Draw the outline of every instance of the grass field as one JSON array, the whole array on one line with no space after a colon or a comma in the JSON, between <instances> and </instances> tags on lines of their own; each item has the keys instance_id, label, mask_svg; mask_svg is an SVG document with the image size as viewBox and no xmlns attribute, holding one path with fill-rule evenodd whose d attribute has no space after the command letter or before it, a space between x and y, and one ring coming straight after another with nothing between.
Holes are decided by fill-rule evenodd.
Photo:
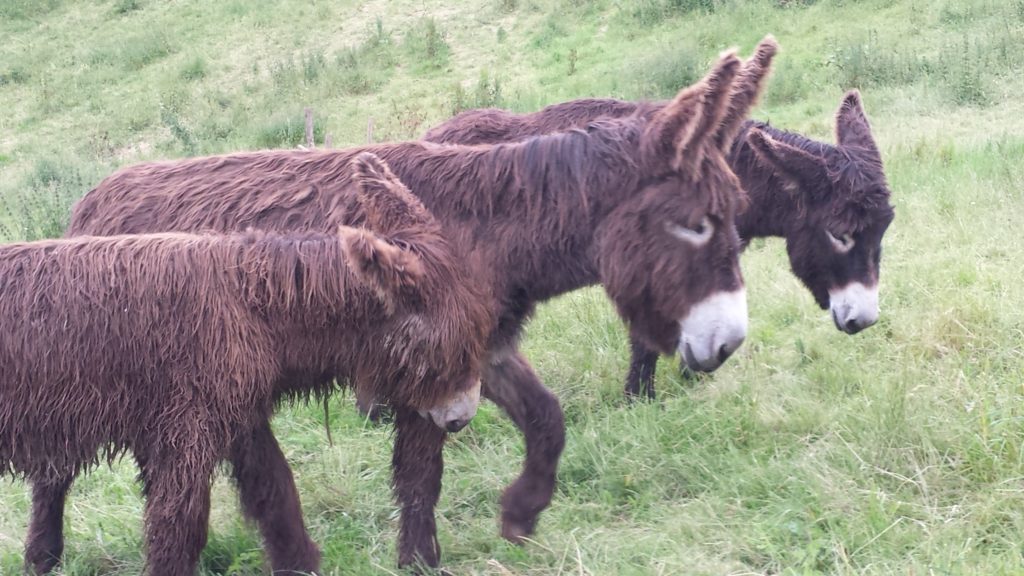
<instances>
[{"instance_id":1,"label":"grass field","mask_svg":"<svg viewBox=\"0 0 1024 576\"><path fill-rule=\"evenodd\" d=\"M854 337L841 335L789 272L781 241L755 241L744 256L752 329L742 350L712 377L690 385L676 376L676 362L661 363L658 403L626 406L620 391L629 355L623 329L598 287L584 290L544 305L529 326L524 350L565 408L569 434L553 506L542 515L535 541L519 549L497 536L498 496L523 461L523 443L511 423L491 404L447 446L445 484L438 516L444 565L455 574L709 574L1024 574L1024 82L1024 0L482 0L312 1L0 0L0 231L13 240L61 234L69 204L111 170L140 160L299 144L304 106L316 109L318 142L329 134L335 146L365 143L370 117L375 140L410 138L462 108L497 105L523 111L579 96L665 97L698 77L720 50L737 45L745 56L765 33L775 34L782 47L766 97L753 116L823 139L832 139L832 115L845 89L859 86L884 156L898 214L884 242L880 324ZM389 494L390 430L364 423L346 397L331 399L333 446L327 443L321 407L284 408L273 423L297 477L310 530L323 549L327 574L393 573L397 514ZM72 491L66 521L65 574L137 574L141 565L141 501L133 464L123 462L82 477ZM203 574L257 574L264 570L259 538L241 519L229 483L217 479L210 541L203 555ZM18 574L29 507L28 490L20 480L0 482L0 574Z\"/></svg>"}]
</instances>

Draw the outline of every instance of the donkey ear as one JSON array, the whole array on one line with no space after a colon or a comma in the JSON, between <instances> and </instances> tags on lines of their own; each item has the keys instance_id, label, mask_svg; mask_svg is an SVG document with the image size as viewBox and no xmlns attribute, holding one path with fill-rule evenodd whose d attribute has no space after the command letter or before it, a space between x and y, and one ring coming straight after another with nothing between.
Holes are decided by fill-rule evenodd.
<instances>
[{"instance_id":1,"label":"donkey ear","mask_svg":"<svg viewBox=\"0 0 1024 576\"><path fill-rule=\"evenodd\" d=\"M768 164L781 176L793 184L804 185L826 182L828 177L825 159L812 154L774 139L762 130L755 128L750 130L747 136L747 140L759 158Z\"/></svg>"},{"instance_id":2,"label":"donkey ear","mask_svg":"<svg viewBox=\"0 0 1024 576\"><path fill-rule=\"evenodd\" d=\"M365 284L373 290L389 311L393 311L398 298L410 291L415 291L419 285L424 274L423 266L419 258L413 253L385 241L368 230L339 225L338 234L349 269Z\"/></svg>"},{"instance_id":3,"label":"donkey ear","mask_svg":"<svg viewBox=\"0 0 1024 576\"><path fill-rule=\"evenodd\" d=\"M644 147L652 158L665 158L669 168L675 171L688 169L700 165L704 157L705 147L714 135L727 107L729 90L742 61L731 51L722 55L716 65L702 81L681 91L670 103L653 116L645 132Z\"/></svg>"},{"instance_id":4,"label":"donkey ear","mask_svg":"<svg viewBox=\"0 0 1024 576\"><path fill-rule=\"evenodd\" d=\"M772 35L766 35L756 47L754 55L745 62L734 85L728 109L724 118L716 140L719 149L724 152L728 152L747 115L762 93L767 79L770 74L772 61L778 50L778 43Z\"/></svg>"},{"instance_id":5,"label":"donkey ear","mask_svg":"<svg viewBox=\"0 0 1024 576\"><path fill-rule=\"evenodd\" d=\"M733 85L742 63L733 49L722 55L715 67L703 80L705 87L703 98L702 114L698 118L693 130L689 134L689 139L684 140L677 149L676 168L696 170L701 164L708 149L716 145L715 138L728 111Z\"/></svg>"},{"instance_id":6,"label":"donkey ear","mask_svg":"<svg viewBox=\"0 0 1024 576\"><path fill-rule=\"evenodd\" d=\"M836 115L836 140L840 147L855 147L877 153L877 147L871 132L871 129L866 116L859 91L851 90L845 95Z\"/></svg>"},{"instance_id":7,"label":"donkey ear","mask_svg":"<svg viewBox=\"0 0 1024 576\"><path fill-rule=\"evenodd\" d=\"M367 217L368 225L371 229L384 234L406 229L433 226L437 224L432 215L380 158L370 152L362 152L352 160L352 168L360 202Z\"/></svg>"}]
</instances>

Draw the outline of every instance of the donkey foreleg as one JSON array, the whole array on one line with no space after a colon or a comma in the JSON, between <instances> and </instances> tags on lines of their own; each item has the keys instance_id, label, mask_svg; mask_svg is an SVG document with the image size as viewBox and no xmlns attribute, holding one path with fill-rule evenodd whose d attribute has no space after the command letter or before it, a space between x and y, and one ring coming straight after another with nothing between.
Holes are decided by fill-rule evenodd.
<instances>
[{"instance_id":1,"label":"donkey foreleg","mask_svg":"<svg viewBox=\"0 0 1024 576\"><path fill-rule=\"evenodd\" d=\"M232 474L239 491L243 514L256 522L264 541L273 574L310 574L319 572L321 556L319 549L309 536L304 525L299 497L291 470L272 432L268 421L265 420L256 426L251 435L238 438L231 447Z\"/></svg>"},{"instance_id":2,"label":"donkey foreleg","mask_svg":"<svg viewBox=\"0 0 1024 576\"><path fill-rule=\"evenodd\" d=\"M30 525L26 541L25 562L26 573L39 575L49 573L59 562L63 552L63 518L67 493L75 477L69 475L52 481L32 480L32 511Z\"/></svg>"},{"instance_id":3,"label":"donkey foreleg","mask_svg":"<svg viewBox=\"0 0 1024 576\"><path fill-rule=\"evenodd\" d=\"M483 380L483 395L495 402L507 413L524 435L527 455L522 473L504 492L502 499L502 537L517 543L533 533L539 513L550 504L555 486L558 461L565 444L565 432L564 417L557 398L545 388L520 352L491 355L491 363L485 368Z\"/></svg>"},{"instance_id":4,"label":"donkey foreleg","mask_svg":"<svg viewBox=\"0 0 1024 576\"><path fill-rule=\"evenodd\" d=\"M440 546L436 536L435 508L440 494L443 471L443 447L447 434L428 419L407 408L395 409L396 436L392 461L395 496L400 506L399 567L405 567L420 562L430 567L437 567L440 561Z\"/></svg>"},{"instance_id":5,"label":"donkey foreleg","mask_svg":"<svg viewBox=\"0 0 1024 576\"><path fill-rule=\"evenodd\" d=\"M152 454L162 454L157 459L148 458L143 473L146 485L145 528L146 554L145 575L150 576L185 576L196 574L200 555L207 541L210 504L210 485L217 451L211 448L192 448L184 458L176 453L169 441L154 447Z\"/></svg>"},{"instance_id":6,"label":"donkey foreleg","mask_svg":"<svg viewBox=\"0 0 1024 576\"><path fill-rule=\"evenodd\" d=\"M635 338L631 338L631 362L625 385L625 393L628 399L633 400L643 391L643 395L652 400L655 398L654 377L659 354L650 349Z\"/></svg>"}]
</instances>

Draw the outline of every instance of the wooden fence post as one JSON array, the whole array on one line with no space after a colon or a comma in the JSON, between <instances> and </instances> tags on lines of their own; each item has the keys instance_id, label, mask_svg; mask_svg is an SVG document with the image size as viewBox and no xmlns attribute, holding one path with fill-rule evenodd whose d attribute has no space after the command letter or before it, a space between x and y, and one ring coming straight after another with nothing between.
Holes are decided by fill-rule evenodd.
<instances>
[{"instance_id":1,"label":"wooden fence post","mask_svg":"<svg viewBox=\"0 0 1024 576\"><path fill-rule=\"evenodd\" d=\"M305 139L306 147L310 149L315 148L313 124L313 110L307 107L304 111L305 117Z\"/></svg>"}]
</instances>

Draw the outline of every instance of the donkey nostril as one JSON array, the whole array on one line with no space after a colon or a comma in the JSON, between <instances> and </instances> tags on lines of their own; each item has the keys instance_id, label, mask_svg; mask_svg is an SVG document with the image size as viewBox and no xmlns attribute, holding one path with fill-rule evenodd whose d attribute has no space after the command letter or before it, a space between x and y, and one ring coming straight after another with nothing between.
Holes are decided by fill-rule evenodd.
<instances>
[{"instance_id":1,"label":"donkey nostril","mask_svg":"<svg viewBox=\"0 0 1024 576\"><path fill-rule=\"evenodd\" d=\"M446 430L451 433L457 432L464 428L468 422L467 420L455 419L456 420L451 420L446 423Z\"/></svg>"},{"instance_id":2,"label":"donkey nostril","mask_svg":"<svg viewBox=\"0 0 1024 576\"><path fill-rule=\"evenodd\" d=\"M847 320L844 327L845 331L849 334L854 334L860 331L863 327L860 323L856 317Z\"/></svg>"},{"instance_id":3,"label":"donkey nostril","mask_svg":"<svg viewBox=\"0 0 1024 576\"><path fill-rule=\"evenodd\" d=\"M733 351L728 344L723 344L719 349L718 353L718 357L719 361L724 363L726 361Z\"/></svg>"}]
</instances>

